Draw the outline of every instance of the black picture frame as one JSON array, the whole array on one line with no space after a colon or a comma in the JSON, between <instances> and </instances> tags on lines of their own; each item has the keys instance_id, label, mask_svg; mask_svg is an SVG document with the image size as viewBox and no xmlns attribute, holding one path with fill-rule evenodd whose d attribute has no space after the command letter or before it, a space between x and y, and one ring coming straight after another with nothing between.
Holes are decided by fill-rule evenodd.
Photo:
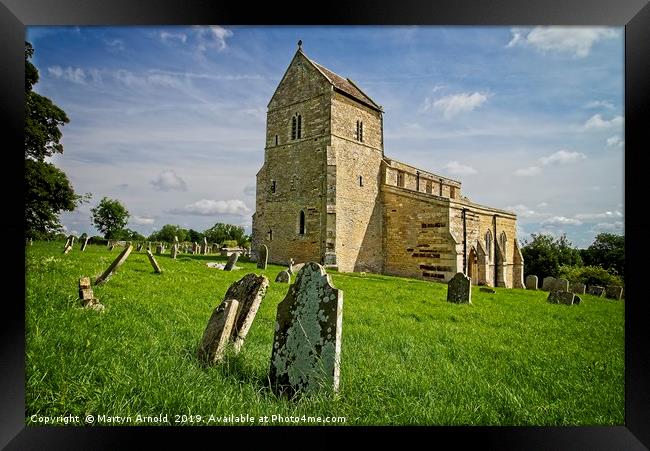
<instances>
[{"instance_id":1,"label":"black picture frame","mask_svg":"<svg viewBox=\"0 0 650 451\"><path fill-rule=\"evenodd\" d=\"M432 2L404 0L380 6L371 1L333 4L304 3L299 7L279 2L225 4L221 2L200 0L84 0L0 0L0 83L1 127L7 167L3 179L5 215L5 249L16 277L5 278L0 362L0 446L9 449L100 449L128 448L134 439L145 439L148 445L160 441L170 446L175 440L187 444L188 435L218 445L223 433L232 431L242 434L243 429L215 428L73 427L25 427L25 337L24 286L17 282L24 267L23 210L22 190L23 180L19 148L23 146L24 56L25 27L31 25L166 25L174 24L313 25L371 24L376 25L598 25L625 26L625 211L626 257L626 322L625 425L608 427L484 427L372 428L372 438L381 438L385 432L416 433L424 433L432 445L451 441L455 447L473 443L483 449L546 449L633 450L650 448L650 351L646 318L643 311L642 274L643 233L650 228L643 214L645 195L645 158L650 128L643 121L650 108L650 4L645 0L540 0L535 2L463 0ZM293 433L331 433L329 429L275 427L245 429L276 436L280 444L290 444ZM342 428L346 431L369 433L365 428Z\"/></svg>"}]
</instances>

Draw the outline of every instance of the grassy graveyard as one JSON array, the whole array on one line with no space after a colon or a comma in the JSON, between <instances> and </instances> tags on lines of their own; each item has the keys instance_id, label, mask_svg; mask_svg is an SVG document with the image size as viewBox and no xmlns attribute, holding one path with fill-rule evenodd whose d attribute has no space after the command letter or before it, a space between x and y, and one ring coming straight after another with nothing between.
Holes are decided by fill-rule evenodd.
<instances>
[{"instance_id":1,"label":"grassy graveyard","mask_svg":"<svg viewBox=\"0 0 650 451\"><path fill-rule=\"evenodd\" d=\"M305 417L346 417L345 424L496 425L619 425L624 423L624 302L584 295L578 307L546 303L547 292L496 288L496 294L483 293L473 286L471 306L447 303L445 284L376 275L331 273L334 286L344 291L340 395L310 395L295 402L272 395L267 381L277 307L289 285L273 282L282 267L271 265L264 271L242 258L236 264L244 269L229 272L207 267L206 262L226 262L226 257L181 254L173 261L168 253L156 257L163 274L155 274L146 254L135 250L105 285L93 286L94 294L106 308L103 313L79 307L78 284L80 276L98 277L124 248L89 245L82 254L76 242L73 250L64 256L62 242L36 242L26 248L26 417L29 425L33 415L61 415L94 416L96 424L134 424L110 422L112 416L129 417L167 415L167 424L220 425L248 416L244 424L260 425L259 417L268 416L268 424L315 424ZM228 353L222 365L206 368L197 361L196 350L211 313L221 301L229 285L251 272L265 274L271 283L240 354ZM272 421L272 415L302 418L298 421Z\"/></svg>"}]
</instances>

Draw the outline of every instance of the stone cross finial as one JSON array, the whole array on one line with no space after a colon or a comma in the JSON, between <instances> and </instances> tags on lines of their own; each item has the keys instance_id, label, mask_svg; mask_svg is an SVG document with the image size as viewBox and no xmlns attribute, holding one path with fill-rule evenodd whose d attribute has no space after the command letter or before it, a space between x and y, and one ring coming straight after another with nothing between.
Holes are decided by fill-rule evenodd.
<instances>
[{"instance_id":1,"label":"stone cross finial","mask_svg":"<svg viewBox=\"0 0 650 451\"><path fill-rule=\"evenodd\" d=\"M301 51L302 49L302 40L299 40L297 44L298 44L298 47Z\"/></svg>"}]
</instances>

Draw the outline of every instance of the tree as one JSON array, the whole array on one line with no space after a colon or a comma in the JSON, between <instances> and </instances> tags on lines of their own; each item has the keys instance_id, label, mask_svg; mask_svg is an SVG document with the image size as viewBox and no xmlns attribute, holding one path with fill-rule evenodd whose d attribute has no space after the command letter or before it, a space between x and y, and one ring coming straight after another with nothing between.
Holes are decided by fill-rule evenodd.
<instances>
[{"instance_id":1,"label":"tree","mask_svg":"<svg viewBox=\"0 0 650 451\"><path fill-rule=\"evenodd\" d=\"M51 100L32 91L33 86L39 81L38 69L28 60L34 55L34 50L30 43L25 42L25 199L25 231L27 237L39 239L47 238L62 230L59 218L61 211L71 211L90 198L90 193L83 196L75 194L73 187L65 173L50 163L44 161L45 157L64 152L59 141L62 135L59 127L69 122L65 112L53 104Z\"/></svg>"},{"instance_id":2,"label":"tree","mask_svg":"<svg viewBox=\"0 0 650 451\"><path fill-rule=\"evenodd\" d=\"M118 201L104 197L100 202L97 207L91 209L92 215L92 223L96 226L97 230L104 234L105 239L114 239L126 225L130 215L127 209Z\"/></svg>"},{"instance_id":3,"label":"tree","mask_svg":"<svg viewBox=\"0 0 650 451\"><path fill-rule=\"evenodd\" d=\"M188 232L188 240L192 242L202 242L204 237L204 235L200 232L190 229Z\"/></svg>"},{"instance_id":4,"label":"tree","mask_svg":"<svg viewBox=\"0 0 650 451\"><path fill-rule=\"evenodd\" d=\"M625 236L608 233L600 233L596 237L594 242L586 249L582 250L581 254L586 265L599 266L611 272L614 272L620 276L624 276L625 260Z\"/></svg>"},{"instance_id":5,"label":"tree","mask_svg":"<svg viewBox=\"0 0 650 451\"><path fill-rule=\"evenodd\" d=\"M222 244L226 241L235 241L238 245L243 246L250 241L250 237L248 237L242 227L229 224L217 223L214 226L204 231L204 235L208 238L209 241Z\"/></svg>"},{"instance_id":6,"label":"tree","mask_svg":"<svg viewBox=\"0 0 650 451\"><path fill-rule=\"evenodd\" d=\"M149 237L149 241L163 241L173 243L174 241L174 237L176 236L180 242L186 241L190 235L187 230L177 225L165 224L160 230L153 233Z\"/></svg>"},{"instance_id":7,"label":"tree","mask_svg":"<svg viewBox=\"0 0 650 451\"><path fill-rule=\"evenodd\" d=\"M124 228L115 232L111 238L112 239L130 241L143 241L146 239L143 235L138 232L128 228Z\"/></svg>"},{"instance_id":8,"label":"tree","mask_svg":"<svg viewBox=\"0 0 650 451\"><path fill-rule=\"evenodd\" d=\"M526 275L536 275L541 279L549 276L558 277L561 265L573 266L581 266L582 262L580 255L580 251L572 246L565 235L555 239L552 235L540 234L531 234L532 242L525 241L521 249L525 264L524 266Z\"/></svg>"}]
</instances>

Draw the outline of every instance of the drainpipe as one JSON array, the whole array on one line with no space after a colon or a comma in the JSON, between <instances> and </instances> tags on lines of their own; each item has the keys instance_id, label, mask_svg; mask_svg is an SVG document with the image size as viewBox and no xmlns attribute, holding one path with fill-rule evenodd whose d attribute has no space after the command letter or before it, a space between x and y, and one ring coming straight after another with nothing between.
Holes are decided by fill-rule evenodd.
<instances>
[{"instance_id":1,"label":"drainpipe","mask_svg":"<svg viewBox=\"0 0 650 451\"><path fill-rule=\"evenodd\" d=\"M467 274L467 242L466 219L466 215L467 209L463 207L462 211L463 225L463 266L464 270L463 272L466 276Z\"/></svg>"}]
</instances>

